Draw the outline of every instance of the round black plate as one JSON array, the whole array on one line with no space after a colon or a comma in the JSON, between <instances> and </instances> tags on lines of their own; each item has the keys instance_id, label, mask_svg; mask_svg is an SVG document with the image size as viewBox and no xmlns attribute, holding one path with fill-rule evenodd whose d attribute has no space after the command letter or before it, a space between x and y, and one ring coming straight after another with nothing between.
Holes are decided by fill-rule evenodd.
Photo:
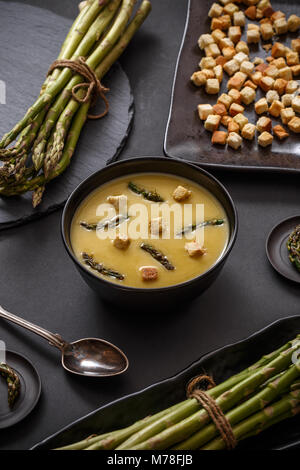
<instances>
[{"instance_id":1,"label":"round black plate","mask_svg":"<svg viewBox=\"0 0 300 470\"><path fill-rule=\"evenodd\" d=\"M7 428L15 424L25 418L33 409L37 403L41 392L41 383L39 375L33 365L24 357L12 351L6 351L6 363L10 366L18 373L21 383L21 389L20 394L12 410L9 408L7 400L7 387L5 379L0 378L0 429Z\"/></svg>"},{"instance_id":2,"label":"round black plate","mask_svg":"<svg viewBox=\"0 0 300 470\"><path fill-rule=\"evenodd\" d=\"M290 234L296 226L300 224L300 215L294 216L284 220L274 227L267 238L266 248L267 256L271 264L276 271L288 279L300 284L300 274L297 270L291 263L288 256L288 252L286 244Z\"/></svg>"}]
</instances>

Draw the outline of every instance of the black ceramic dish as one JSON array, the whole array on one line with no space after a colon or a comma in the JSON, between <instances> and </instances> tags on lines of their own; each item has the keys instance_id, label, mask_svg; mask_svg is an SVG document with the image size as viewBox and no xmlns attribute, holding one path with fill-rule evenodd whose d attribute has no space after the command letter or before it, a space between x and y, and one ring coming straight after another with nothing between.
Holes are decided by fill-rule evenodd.
<instances>
[{"instance_id":1,"label":"black ceramic dish","mask_svg":"<svg viewBox=\"0 0 300 470\"><path fill-rule=\"evenodd\" d=\"M12 409L9 408L7 401L7 388L6 381L0 377L0 394L1 398L0 411L0 429L8 428L24 419L33 409L36 405L39 399L41 391L41 382L38 374L31 362L23 356L11 351L6 351L6 363L10 366L17 372L21 382L20 394Z\"/></svg>"},{"instance_id":2,"label":"black ceramic dish","mask_svg":"<svg viewBox=\"0 0 300 470\"><path fill-rule=\"evenodd\" d=\"M158 383L138 392L118 400L99 409L73 423L36 445L32 449L46 450L76 442L94 433L103 433L115 429L116 423L118 428L127 426L137 420L154 413L185 399L185 393L186 385L190 379L204 371L212 375L217 383L240 371L256 361L263 355L269 351L275 350L289 340L294 338L300 331L300 315L280 320L274 323L244 340L207 354L189 367L175 376ZM280 449L290 446L300 448L300 417L296 417L273 427L256 437L246 440L239 444L239 449L249 450L260 449L266 450L271 449Z\"/></svg>"},{"instance_id":3,"label":"black ceramic dish","mask_svg":"<svg viewBox=\"0 0 300 470\"><path fill-rule=\"evenodd\" d=\"M289 137L283 141L274 140L271 147L265 148L259 146L256 138L252 141L243 141L241 148L237 150L223 146L211 144L211 133L205 130L199 119L197 111L197 104L204 103L215 104L217 100L217 95L209 95L205 92L204 87L195 87L190 81L190 75L199 68L198 64L203 55L197 44L198 39L201 34L210 32L210 19L208 13L213 0L189 0L188 12L186 26L177 64L173 88L172 99L164 147L165 152L169 157L181 158L206 168L219 168L232 170L236 169L248 171L252 170L269 171L284 173L300 173L299 136L291 132ZM300 15L300 0L291 0L287 3L282 0L272 0L272 9L284 11L287 18L292 14ZM261 42L259 45L250 45L250 59L258 56L265 59L270 53L265 51ZM274 36L273 42L278 41L289 47L291 39L298 37L298 33ZM246 107L245 114L251 123L256 123L257 119L253 104ZM227 77L226 73L219 94L227 92ZM258 89L256 101L265 95ZM246 28L243 28L242 40L246 40ZM281 124L280 120L273 118L273 125ZM250 24L252 20L247 20Z\"/></svg>"},{"instance_id":4,"label":"black ceramic dish","mask_svg":"<svg viewBox=\"0 0 300 470\"><path fill-rule=\"evenodd\" d=\"M163 306L195 297L205 290L216 278L220 272L234 244L237 233L237 213L233 202L228 192L218 180L205 171L195 166L179 160L171 160L161 157L145 157L126 160L112 164L97 172L80 184L67 201L62 218L62 233L64 244L68 253L87 284L102 296L105 300L126 306L148 305L152 307L156 305ZM105 183L121 176L148 172L154 172L171 174L192 180L208 189L220 202L226 211L230 227L230 232L228 244L223 254L211 268L203 274L184 283L162 288L133 288L110 282L95 275L81 264L74 255L70 240L70 227L75 211L88 194Z\"/></svg>"},{"instance_id":5,"label":"black ceramic dish","mask_svg":"<svg viewBox=\"0 0 300 470\"><path fill-rule=\"evenodd\" d=\"M290 217L282 221L272 229L267 239L266 246L266 250L267 256L271 264L276 271L283 276L288 279L300 284L300 274L290 261L288 256L287 241L291 233L300 222L300 216L296 216Z\"/></svg>"}]
</instances>

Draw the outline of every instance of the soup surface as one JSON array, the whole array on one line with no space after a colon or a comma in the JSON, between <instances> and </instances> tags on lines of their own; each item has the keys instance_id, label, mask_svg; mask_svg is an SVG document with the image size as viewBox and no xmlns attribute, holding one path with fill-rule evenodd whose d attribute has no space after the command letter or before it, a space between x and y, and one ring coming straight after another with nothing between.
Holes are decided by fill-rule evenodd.
<instances>
[{"instance_id":1,"label":"soup surface","mask_svg":"<svg viewBox=\"0 0 300 470\"><path fill-rule=\"evenodd\" d=\"M227 246L229 229L225 210L214 196L204 188L191 181L168 174L154 173L141 173L115 179L93 191L81 204L74 215L71 227L71 242L74 253L81 263L97 275L107 280L128 286L142 288L156 288L178 284L193 278L206 271L218 260ZM217 224L213 223L202 228L203 242L202 246L203 252L199 251L189 253L189 243L195 241L196 233L190 225L217 220ZM171 211L170 220L162 214L153 214L160 206L177 204L184 214L187 206L190 219L184 219L184 215L176 218ZM119 204L116 213L101 213L101 208L106 207L114 212L114 206L106 200L112 196L126 196L127 210L122 210L123 218L118 218L120 211ZM136 193L128 186L131 182L139 188L160 196L164 203L156 202L146 199L145 195ZM173 192L179 185L191 192L186 199L175 201ZM140 246L151 246L162 256L158 259ZM141 225L148 227L152 228L147 237L139 231ZM145 279L143 267L154 267L149 278ZM114 240L119 234L125 245L120 247ZM142 205L143 211L134 213L135 204ZM106 220L111 220L115 226L103 227ZM121 236L118 230L127 230L127 239ZM187 230L180 238L175 238L182 230ZM114 277L110 275L110 270L121 275ZM167 269L165 262L166 258L169 264ZM197 204L201 208L196 212ZM103 272L103 268L108 269L108 272Z\"/></svg>"}]
</instances>

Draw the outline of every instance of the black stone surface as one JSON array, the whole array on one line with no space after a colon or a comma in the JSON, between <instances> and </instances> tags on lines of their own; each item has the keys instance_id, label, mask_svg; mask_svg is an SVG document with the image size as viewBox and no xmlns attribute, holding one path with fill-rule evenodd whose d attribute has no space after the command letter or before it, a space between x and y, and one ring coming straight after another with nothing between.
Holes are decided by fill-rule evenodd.
<instances>
[{"instance_id":1,"label":"black stone surface","mask_svg":"<svg viewBox=\"0 0 300 470\"><path fill-rule=\"evenodd\" d=\"M285 280L272 269L265 255L265 240L272 227L281 220L300 212L299 177L267 175L242 175L235 173L215 173L229 190L237 205L241 222L237 242L224 270L214 285L197 300L176 311L153 312L152 316L146 316L132 308L132 314L124 313L121 305L116 311L104 305L82 281L64 250L60 237L60 211L32 223L0 233L0 302L10 310L53 331L57 331L69 339L95 335L114 342L128 354L130 365L128 373L113 380L91 380L70 376L60 368L58 352L33 335L7 323L0 321L0 338L6 341L8 348L25 354L36 366L41 376L43 392L38 405L30 416L16 427L0 433L0 449L25 449L74 420L102 405L174 374L207 352L245 337L279 318L299 314L300 287ZM153 0L153 12L122 58L121 63L129 78L133 91L136 109L133 129L121 157L162 154L164 134L168 115L173 75L184 26L187 2L183 0ZM74 17L77 1L65 0L56 4L56 13ZM28 0L23 2L53 9L53 0Z\"/></svg>"},{"instance_id":2,"label":"black stone surface","mask_svg":"<svg viewBox=\"0 0 300 470\"><path fill-rule=\"evenodd\" d=\"M0 0L0 42L2 46L0 54L0 62L1 66L0 79L6 83L6 104L0 104L0 132L1 136L10 130L25 113L28 108L35 102L49 66L57 56L60 47L72 23L72 20L52 12L18 2L14 3ZM37 209L33 209L31 201L32 193L27 194L21 197L7 198L0 198L0 230L9 226L20 224L28 219L32 219L61 207L69 195L81 181L92 173L117 157L124 144L129 132L133 114L133 98L128 79L121 66L117 63L103 80L103 84L112 90L106 94L110 105L109 115L100 120L91 120L87 122L83 130L70 166L63 175L50 183L47 187L42 203ZM96 108L90 112L95 115L97 110L104 109L100 99ZM60 2L56 0L51 3L57 6Z\"/></svg>"}]
</instances>

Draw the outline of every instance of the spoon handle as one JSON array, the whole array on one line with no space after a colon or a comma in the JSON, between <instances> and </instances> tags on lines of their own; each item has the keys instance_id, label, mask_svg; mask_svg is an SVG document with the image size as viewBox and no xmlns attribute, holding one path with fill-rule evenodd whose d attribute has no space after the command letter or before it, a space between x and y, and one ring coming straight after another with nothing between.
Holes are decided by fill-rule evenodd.
<instances>
[{"instance_id":1,"label":"spoon handle","mask_svg":"<svg viewBox=\"0 0 300 470\"><path fill-rule=\"evenodd\" d=\"M0 305L0 317L1 317L18 325L33 332L38 335L46 339L51 345L56 347L61 350L63 350L67 343L62 339L60 335L52 333L47 330L36 325L17 316L7 311L2 307Z\"/></svg>"}]
</instances>

